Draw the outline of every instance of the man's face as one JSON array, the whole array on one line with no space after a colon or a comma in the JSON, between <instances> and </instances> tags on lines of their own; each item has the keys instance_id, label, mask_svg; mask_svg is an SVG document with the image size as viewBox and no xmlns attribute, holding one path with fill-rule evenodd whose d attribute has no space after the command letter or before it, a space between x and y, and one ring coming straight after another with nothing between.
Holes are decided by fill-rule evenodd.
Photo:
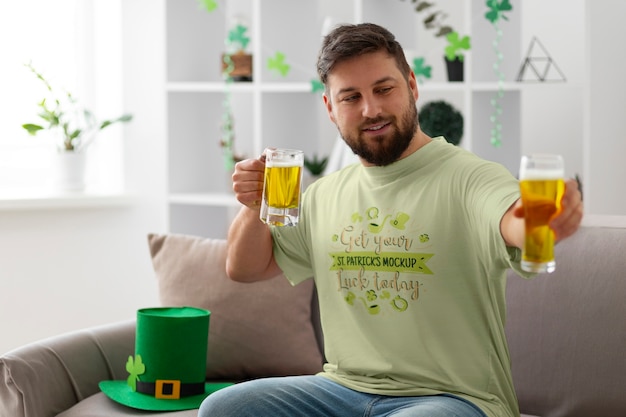
<instances>
[{"instance_id":1,"label":"man's face","mask_svg":"<svg viewBox=\"0 0 626 417\"><path fill-rule=\"evenodd\" d=\"M342 137L354 152L370 165L387 165L404 157L417 129L417 112L415 104L417 97L417 88L413 73L407 83L397 67L393 58L388 56L384 51L359 56L337 64L328 77L327 90L324 99L330 119L335 123Z\"/></svg>"}]
</instances>

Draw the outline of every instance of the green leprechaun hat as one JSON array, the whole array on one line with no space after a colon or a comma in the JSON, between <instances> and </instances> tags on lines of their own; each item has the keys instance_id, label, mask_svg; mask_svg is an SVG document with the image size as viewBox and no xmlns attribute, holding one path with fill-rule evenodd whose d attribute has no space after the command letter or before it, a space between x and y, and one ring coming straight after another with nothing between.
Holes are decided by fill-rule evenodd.
<instances>
[{"instance_id":1,"label":"green leprechaun hat","mask_svg":"<svg viewBox=\"0 0 626 417\"><path fill-rule=\"evenodd\" d=\"M129 356L126 366L129 376L126 381L101 381L99 387L108 397L117 402L133 408L152 411L174 411L198 408L203 400L213 392L233 384L229 383L205 383L210 311L192 307L162 307L137 310L137 318L135 356Z\"/></svg>"}]
</instances>

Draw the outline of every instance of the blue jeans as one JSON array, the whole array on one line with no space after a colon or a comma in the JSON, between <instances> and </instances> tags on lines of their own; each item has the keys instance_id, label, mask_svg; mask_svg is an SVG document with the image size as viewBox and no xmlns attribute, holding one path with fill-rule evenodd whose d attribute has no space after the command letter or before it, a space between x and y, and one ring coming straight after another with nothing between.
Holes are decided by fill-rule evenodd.
<instances>
[{"instance_id":1,"label":"blue jeans","mask_svg":"<svg viewBox=\"0 0 626 417\"><path fill-rule=\"evenodd\" d=\"M245 382L220 390L206 398L200 408L198 417L353 417L381 417L385 416L406 417L487 417L478 407L459 397L448 395L406 397L386 396L363 393L347 388L321 376L296 376L290 377L266 378Z\"/></svg>"}]
</instances>

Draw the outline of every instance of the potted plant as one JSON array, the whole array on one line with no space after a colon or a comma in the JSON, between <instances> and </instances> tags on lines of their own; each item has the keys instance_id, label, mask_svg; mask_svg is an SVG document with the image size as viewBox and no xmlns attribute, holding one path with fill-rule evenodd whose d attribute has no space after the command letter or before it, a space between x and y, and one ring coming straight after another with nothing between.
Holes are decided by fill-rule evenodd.
<instances>
[{"instance_id":1,"label":"potted plant","mask_svg":"<svg viewBox=\"0 0 626 417\"><path fill-rule=\"evenodd\" d=\"M95 140L98 132L114 124L128 122L133 119L131 114L124 114L114 119L99 121L91 111L81 106L73 95L68 92L57 94L53 87L43 75L35 69L31 62L25 66L43 83L47 91L48 97L44 97L38 104L40 111L37 116L44 122L40 124L32 123L26 123L21 126L31 135L34 136L43 131L47 131L58 140L57 146L59 157L65 161L61 166L62 171L59 178L67 184L61 184L62 188L78 189L84 187L83 178L86 157L85 151ZM71 173L77 171L76 176Z\"/></svg>"},{"instance_id":2,"label":"potted plant","mask_svg":"<svg viewBox=\"0 0 626 417\"><path fill-rule=\"evenodd\" d=\"M222 70L225 75L233 81L252 81L253 77L252 55L246 51L250 39L247 35L248 27L243 24L243 20L239 19L232 27L229 31L226 39L227 51L222 54Z\"/></svg>"},{"instance_id":3,"label":"potted plant","mask_svg":"<svg viewBox=\"0 0 626 417\"><path fill-rule=\"evenodd\" d=\"M319 157L316 153L311 157L304 156L304 167L308 172L309 174L305 188L319 178L323 173L327 165L328 161L328 157Z\"/></svg>"},{"instance_id":4,"label":"potted plant","mask_svg":"<svg viewBox=\"0 0 626 417\"><path fill-rule=\"evenodd\" d=\"M471 46L469 36L465 36L460 38L458 32L451 32L446 35L446 39L448 40L448 44L445 49L445 58L448 74L449 81L464 81L464 68L463 70L464 55L463 50L469 50Z\"/></svg>"},{"instance_id":5,"label":"potted plant","mask_svg":"<svg viewBox=\"0 0 626 417\"><path fill-rule=\"evenodd\" d=\"M227 81L252 81L252 55L246 51L250 39L247 34L248 28L247 19L242 15L237 15L232 17L232 21L229 25L230 29L228 32L225 40L226 50L221 56L221 65L222 73ZM219 8L219 3L215 0L197 0L198 5L209 13L213 12Z\"/></svg>"},{"instance_id":6,"label":"potted plant","mask_svg":"<svg viewBox=\"0 0 626 417\"><path fill-rule=\"evenodd\" d=\"M448 15L441 10L438 10L435 3L425 0L411 0L417 13L427 13L423 23L425 28L434 32L434 37L445 37L448 43L444 50L445 53L444 58L448 72L448 81L463 81L463 61L464 59L463 50L470 50L470 36L460 36L459 32L444 22Z\"/></svg>"},{"instance_id":7,"label":"potted plant","mask_svg":"<svg viewBox=\"0 0 626 417\"><path fill-rule=\"evenodd\" d=\"M419 114L419 121L421 129L428 135L432 137L442 136L450 143L454 145L458 145L462 139L464 128L464 120L462 114L448 102L441 100L428 102L421 107Z\"/></svg>"}]
</instances>

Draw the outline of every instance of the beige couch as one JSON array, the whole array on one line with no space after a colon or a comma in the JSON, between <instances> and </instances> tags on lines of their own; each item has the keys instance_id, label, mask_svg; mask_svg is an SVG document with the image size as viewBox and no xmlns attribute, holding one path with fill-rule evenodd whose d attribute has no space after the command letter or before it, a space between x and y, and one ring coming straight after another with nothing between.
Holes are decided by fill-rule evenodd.
<instances>
[{"instance_id":1,"label":"beige couch","mask_svg":"<svg viewBox=\"0 0 626 417\"><path fill-rule=\"evenodd\" d=\"M514 377L522 415L549 417L625 417L626 411L626 226L621 217L613 225L583 227L577 235L557 246L557 272L528 281L510 274L508 289L508 318L507 327ZM150 235L149 244L163 305L194 305L211 310L207 380L242 380L264 376L314 373L321 368L322 360L314 288L309 284L292 287L281 277L263 283L243 284L229 282L224 273L225 241L178 235ZM134 351L135 322L131 321L75 332L21 347L0 357L0 417L70 417L151 415L188 417L197 415L197 410L166 413L141 412L114 403L98 390L98 381L126 378L125 361Z\"/></svg>"}]
</instances>

